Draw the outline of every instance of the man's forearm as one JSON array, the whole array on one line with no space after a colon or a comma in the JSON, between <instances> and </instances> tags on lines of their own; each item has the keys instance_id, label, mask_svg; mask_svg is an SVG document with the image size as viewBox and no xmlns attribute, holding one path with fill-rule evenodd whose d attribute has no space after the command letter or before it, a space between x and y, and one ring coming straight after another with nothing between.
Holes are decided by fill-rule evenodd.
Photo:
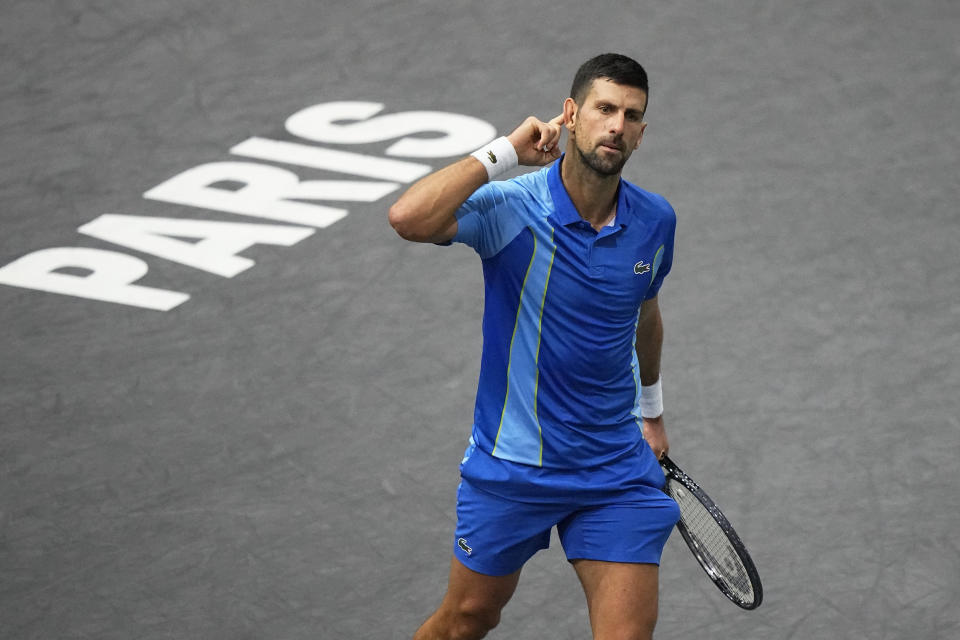
<instances>
[{"instance_id":1,"label":"man's forearm","mask_svg":"<svg viewBox=\"0 0 960 640\"><path fill-rule=\"evenodd\" d=\"M474 157L467 157L423 178L410 187L389 210L389 222L401 237L416 242L444 242L451 239L456 230L455 212L471 195L487 181L487 172L483 165Z\"/></svg>"},{"instance_id":2,"label":"man's forearm","mask_svg":"<svg viewBox=\"0 0 960 640\"><path fill-rule=\"evenodd\" d=\"M660 376L660 364L663 339L663 322L655 299L644 304L652 304L652 307L642 311L637 331L636 349L639 362L639 371L641 384L645 386L652 385L658 381Z\"/></svg>"}]
</instances>

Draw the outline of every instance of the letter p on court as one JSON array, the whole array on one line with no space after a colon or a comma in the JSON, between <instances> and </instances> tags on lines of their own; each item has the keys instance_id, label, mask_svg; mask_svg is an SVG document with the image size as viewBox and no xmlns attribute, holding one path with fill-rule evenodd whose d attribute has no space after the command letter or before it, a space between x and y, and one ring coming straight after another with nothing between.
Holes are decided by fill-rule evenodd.
<instances>
[{"instance_id":1,"label":"letter p on court","mask_svg":"<svg viewBox=\"0 0 960 640\"><path fill-rule=\"evenodd\" d=\"M131 284L148 273L148 265L143 260L123 253L101 249L70 247L59 247L40 250L26 255L0 269L0 283L13 286L163 311L167 311L190 299L188 294ZM89 272L82 275L58 272L64 269L73 269Z\"/></svg>"}]
</instances>

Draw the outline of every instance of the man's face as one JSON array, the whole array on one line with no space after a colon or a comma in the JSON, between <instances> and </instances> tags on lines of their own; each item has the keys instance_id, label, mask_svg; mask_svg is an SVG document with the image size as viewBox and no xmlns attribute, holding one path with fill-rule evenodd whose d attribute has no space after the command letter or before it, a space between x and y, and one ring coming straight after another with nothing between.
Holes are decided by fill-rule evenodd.
<instances>
[{"instance_id":1,"label":"man's face","mask_svg":"<svg viewBox=\"0 0 960 640\"><path fill-rule=\"evenodd\" d=\"M641 141L646 124L643 120L647 99L645 92L637 88L617 84L610 80L599 77L594 82L579 107L570 99L565 108L574 110L572 124L568 124L577 151L584 164L603 176L618 175L629 157Z\"/></svg>"}]
</instances>

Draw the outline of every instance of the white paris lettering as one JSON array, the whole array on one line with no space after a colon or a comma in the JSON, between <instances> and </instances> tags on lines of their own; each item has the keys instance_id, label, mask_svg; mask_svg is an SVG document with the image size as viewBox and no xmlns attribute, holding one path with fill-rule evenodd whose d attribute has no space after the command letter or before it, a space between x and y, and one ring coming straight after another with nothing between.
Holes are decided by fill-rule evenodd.
<instances>
[{"instance_id":1,"label":"white paris lettering","mask_svg":"<svg viewBox=\"0 0 960 640\"><path fill-rule=\"evenodd\" d=\"M316 201L375 202L433 170L430 165L254 136L228 150L235 156L353 175L365 180L303 180L293 171L257 162L222 161L203 164L183 171L144 193L145 199L286 223L282 225L258 223L176 219L106 213L78 228L80 233L229 279L253 266L255 261L236 254L256 244L291 246L349 215L345 208L320 204ZM385 106L374 102L340 101L310 106L287 118L286 127L291 134L313 142L347 145L366 144L401 138L385 150L386 155L419 158L436 158L462 155L490 141L497 131L485 121L466 115L432 111L416 111L379 115ZM134 284L149 273L146 261L119 251L79 247L57 247L33 251L0 268L0 284L167 312L190 298L187 293ZM431 138L410 137L417 133L441 133ZM198 239L189 243L179 238Z\"/></svg>"}]
</instances>

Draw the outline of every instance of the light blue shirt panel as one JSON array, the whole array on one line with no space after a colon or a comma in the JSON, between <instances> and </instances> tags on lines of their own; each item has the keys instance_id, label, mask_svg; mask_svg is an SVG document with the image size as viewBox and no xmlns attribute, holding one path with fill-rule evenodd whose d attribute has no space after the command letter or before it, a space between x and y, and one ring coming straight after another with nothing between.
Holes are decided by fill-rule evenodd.
<instances>
[{"instance_id":1,"label":"light blue shirt panel","mask_svg":"<svg viewBox=\"0 0 960 640\"><path fill-rule=\"evenodd\" d=\"M452 241L469 245L484 259L494 256L510 243L523 229L531 226L536 227L536 232L543 232L543 222L552 211L552 200L546 180L546 169L505 181L490 182L484 185L472 194L456 213L458 228Z\"/></svg>"},{"instance_id":2,"label":"light blue shirt panel","mask_svg":"<svg viewBox=\"0 0 960 640\"><path fill-rule=\"evenodd\" d=\"M542 465L542 433L539 422L536 405L539 379L538 361L541 333L541 324L545 297L556 247L553 243L551 234L547 237L537 232L543 224L533 230L534 249L524 281L509 357L508 388L493 455L517 462L538 466Z\"/></svg>"},{"instance_id":3,"label":"light blue shirt panel","mask_svg":"<svg viewBox=\"0 0 960 640\"><path fill-rule=\"evenodd\" d=\"M488 183L476 191L457 212L458 229L453 241L471 245L484 260L496 256L527 228L533 234L534 249L524 280L509 357L507 391L493 450L495 456L514 461L539 466L541 462L542 442L535 407L538 375L537 364L540 318L554 251L552 227L547 217L553 212L553 203L548 184L546 169L521 176L508 181Z\"/></svg>"}]
</instances>

